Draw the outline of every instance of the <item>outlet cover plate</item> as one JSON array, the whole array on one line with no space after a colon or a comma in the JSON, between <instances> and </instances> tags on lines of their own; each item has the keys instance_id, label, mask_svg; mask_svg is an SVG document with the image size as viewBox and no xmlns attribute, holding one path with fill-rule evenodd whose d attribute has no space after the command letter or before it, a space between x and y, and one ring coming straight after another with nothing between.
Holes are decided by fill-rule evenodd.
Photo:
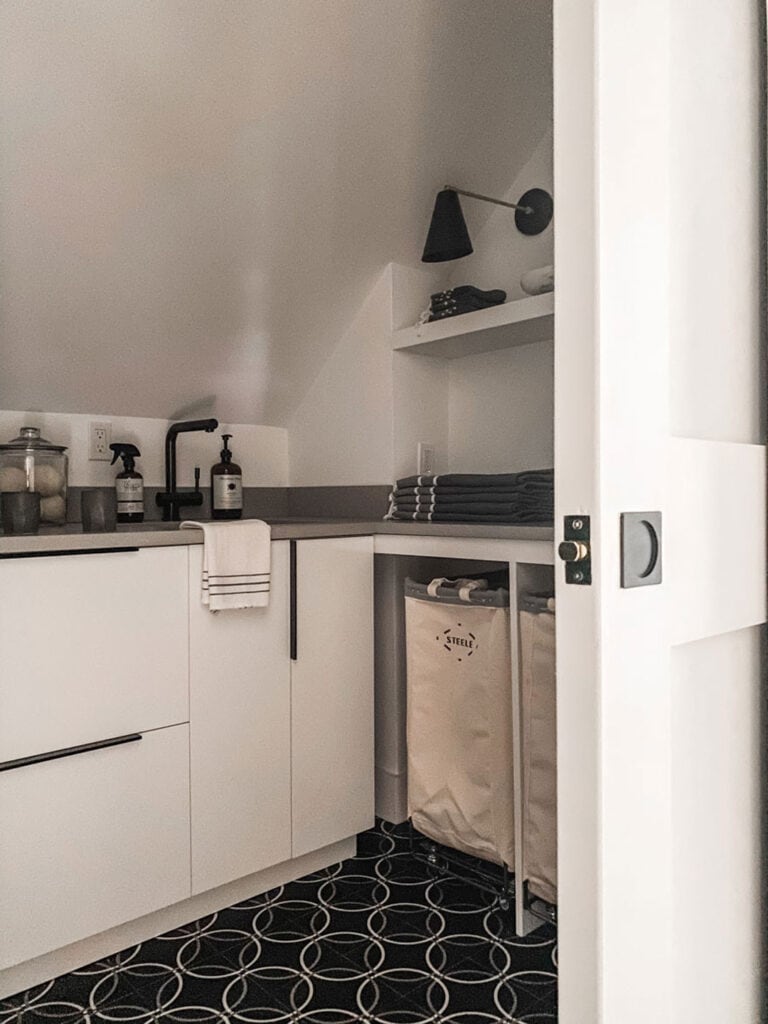
<instances>
[{"instance_id":1,"label":"outlet cover plate","mask_svg":"<svg viewBox=\"0 0 768 1024\"><path fill-rule=\"evenodd\" d=\"M112 455L109 449L112 434L110 422L91 422L89 425L89 461L111 461Z\"/></svg>"}]
</instances>

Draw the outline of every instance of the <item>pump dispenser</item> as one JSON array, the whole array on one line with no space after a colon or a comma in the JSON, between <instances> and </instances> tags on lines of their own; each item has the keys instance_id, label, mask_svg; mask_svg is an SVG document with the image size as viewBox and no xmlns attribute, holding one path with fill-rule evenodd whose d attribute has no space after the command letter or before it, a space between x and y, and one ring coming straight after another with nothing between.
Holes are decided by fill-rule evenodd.
<instances>
[{"instance_id":1,"label":"pump dispenser","mask_svg":"<svg viewBox=\"0 0 768 1024\"><path fill-rule=\"evenodd\" d=\"M143 477L135 468L135 459L139 457L141 453L136 446L130 443L114 443L109 446L114 453L111 465L114 465L118 458L122 458L124 469L115 477L115 484L117 503L117 522L122 523L141 523L144 519L143 486Z\"/></svg>"},{"instance_id":2,"label":"pump dispenser","mask_svg":"<svg viewBox=\"0 0 768 1024\"><path fill-rule=\"evenodd\" d=\"M240 466L232 462L232 453L229 449L228 444L232 434L222 434L224 446L221 452L221 461L211 468L211 511L213 519L239 519L242 515L243 498L242 491L242 472Z\"/></svg>"}]
</instances>

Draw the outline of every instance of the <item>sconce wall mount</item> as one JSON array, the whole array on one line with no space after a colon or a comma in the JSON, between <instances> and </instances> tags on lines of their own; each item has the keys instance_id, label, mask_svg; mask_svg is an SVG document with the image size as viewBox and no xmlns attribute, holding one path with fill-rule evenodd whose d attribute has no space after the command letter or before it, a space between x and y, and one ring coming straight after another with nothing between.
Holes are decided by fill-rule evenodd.
<instances>
[{"instance_id":1,"label":"sconce wall mount","mask_svg":"<svg viewBox=\"0 0 768 1024\"><path fill-rule=\"evenodd\" d=\"M542 233L551 222L553 214L553 200L551 195L543 189L535 188L526 191L516 204L452 186L447 184L437 195L421 262L440 262L454 260L473 253L473 249L459 199L461 195L515 210L515 224L522 234L532 236Z\"/></svg>"}]
</instances>

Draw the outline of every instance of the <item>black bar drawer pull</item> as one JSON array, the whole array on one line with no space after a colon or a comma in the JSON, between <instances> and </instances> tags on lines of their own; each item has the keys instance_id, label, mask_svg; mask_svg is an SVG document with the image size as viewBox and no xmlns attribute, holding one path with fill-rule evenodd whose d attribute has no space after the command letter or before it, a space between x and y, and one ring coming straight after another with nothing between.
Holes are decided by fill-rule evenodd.
<instances>
[{"instance_id":1,"label":"black bar drawer pull","mask_svg":"<svg viewBox=\"0 0 768 1024\"><path fill-rule=\"evenodd\" d=\"M6 771L89 752L126 744L142 740L142 734L136 733L70 747L21 758L0 762L0 772Z\"/></svg>"},{"instance_id":2,"label":"black bar drawer pull","mask_svg":"<svg viewBox=\"0 0 768 1024\"><path fill-rule=\"evenodd\" d=\"M297 542L291 539L289 543L290 557L290 658L293 662L297 660L298 639L297 618Z\"/></svg>"},{"instance_id":3,"label":"black bar drawer pull","mask_svg":"<svg viewBox=\"0 0 768 1024\"><path fill-rule=\"evenodd\" d=\"M0 560L47 557L82 556L102 554L125 553L134 553L140 550L135 546L130 547L112 547L85 549L68 549L35 551L0 554Z\"/></svg>"}]
</instances>

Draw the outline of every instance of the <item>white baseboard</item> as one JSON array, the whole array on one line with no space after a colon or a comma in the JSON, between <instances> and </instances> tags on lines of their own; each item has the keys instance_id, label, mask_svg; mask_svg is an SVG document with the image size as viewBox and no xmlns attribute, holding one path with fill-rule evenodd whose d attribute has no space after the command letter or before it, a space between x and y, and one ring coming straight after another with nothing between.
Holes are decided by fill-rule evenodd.
<instances>
[{"instance_id":1,"label":"white baseboard","mask_svg":"<svg viewBox=\"0 0 768 1024\"><path fill-rule=\"evenodd\" d=\"M344 840L214 889L29 961L0 971L0 998L5 998L88 964L241 901L350 857L356 853L356 836Z\"/></svg>"}]
</instances>

